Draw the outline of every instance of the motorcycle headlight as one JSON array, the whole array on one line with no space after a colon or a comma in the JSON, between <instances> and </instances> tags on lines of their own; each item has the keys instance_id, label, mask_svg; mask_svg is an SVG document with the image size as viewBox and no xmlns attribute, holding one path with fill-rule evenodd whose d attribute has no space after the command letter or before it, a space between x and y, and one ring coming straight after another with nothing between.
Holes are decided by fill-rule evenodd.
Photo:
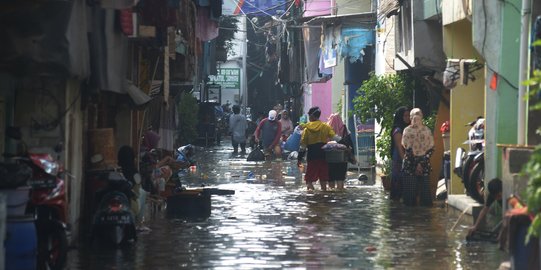
<instances>
[{"instance_id":1,"label":"motorcycle headlight","mask_svg":"<svg viewBox=\"0 0 541 270\"><path fill-rule=\"evenodd\" d=\"M44 159L40 159L39 161L43 167L46 173L52 175L57 175L59 170L59 167L57 163L49 161Z\"/></svg>"}]
</instances>

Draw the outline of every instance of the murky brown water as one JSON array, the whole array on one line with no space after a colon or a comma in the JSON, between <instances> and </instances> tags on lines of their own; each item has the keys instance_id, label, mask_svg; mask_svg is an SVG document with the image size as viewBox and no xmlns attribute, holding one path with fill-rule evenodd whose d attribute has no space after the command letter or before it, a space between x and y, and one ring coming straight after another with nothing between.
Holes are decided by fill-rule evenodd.
<instances>
[{"instance_id":1,"label":"murky brown water","mask_svg":"<svg viewBox=\"0 0 541 270\"><path fill-rule=\"evenodd\" d=\"M464 236L469 224L461 223L451 232L458 215L442 207L426 208L409 208L389 202L388 196L379 185L363 186L356 179L356 171L347 185L345 192L307 193L294 163L287 161L257 164L244 162L242 158L230 158L231 147L211 149L201 157L197 171L184 183L188 186L199 186L203 184L236 191L235 196L212 196L212 213L209 219L202 221L191 221L168 219L161 215L149 220L148 225L153 231L140 234L138 242L133 246L117 249L83 246L69 253L69 269L497 269L505 255L497 249L497 245L483 242L466 243ZM257 175L257 181L246 181L246 175L251 171Z\"/></svg>"}]
</instances>

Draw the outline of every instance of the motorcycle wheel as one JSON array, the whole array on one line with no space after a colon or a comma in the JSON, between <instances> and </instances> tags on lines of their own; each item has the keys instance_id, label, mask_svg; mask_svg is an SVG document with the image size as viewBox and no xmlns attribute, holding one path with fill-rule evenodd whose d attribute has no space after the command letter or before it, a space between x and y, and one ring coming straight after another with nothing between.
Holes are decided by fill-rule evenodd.
<instances>
[{"instance_id":1,"label":"motorcycle wheel","mask_svg":"<svg viewBox=\"0 0 541 270\"><path fill-rule=\"evenodd\" d=\"M478 202L482 204L484 204L484 162L480 162L476 164L475 164L469 179L469 192L471 197Z\"/></svg>"},{"instance_id":2,"label":"motorcycle wheel","mask_svg":"<svg viewBox=\"0 0 541 270\"><path fill-rule=\"evenodd\" d=\"M124 241L125 237L125 229L123 225L115 225L110 232L111 235L110 236L112 241L114 245L119 245Z\"/></svg>"},{"instance_id":3,"label":"motorcycle wheel","mask_svg":"<svg viewBox=\"0 0 541 270\"><path fill-rule=\"evenodd\" d=\"M108 228L108 238L114 246L121 246L125 244L127 244L132 241L137 241L137 238L135 226L132 224L128 224L130 225L112 225L113 227Z\"/></svg>"},{"instance_id":4,"label":"motorcycle wheel","mask_svg":"<svg viewBox=\"0 0 541 270\"><path fill-rule=\"evenodd\" d=\"M473 162L473 157L467 156L465 160L464 160L462 172L462 178L463 184L467 192L470 193L470 189L469 188L470 184L470 180L473 170L474 165L476 165Z\"/></svg>"},{"instance_id":5,"label":"motorcycle wheel","mask_svg":"<svg viewBox=\"0 0 541 270\"><path fill-rule=\"evenodd\" d=\"M64 268L67 260L68 243L65 229L62 225L57 223L51 222L48 227L48 229L45 234L38 238L38 269L45 269L58 270Z\"/></svg>"}]
</instances>

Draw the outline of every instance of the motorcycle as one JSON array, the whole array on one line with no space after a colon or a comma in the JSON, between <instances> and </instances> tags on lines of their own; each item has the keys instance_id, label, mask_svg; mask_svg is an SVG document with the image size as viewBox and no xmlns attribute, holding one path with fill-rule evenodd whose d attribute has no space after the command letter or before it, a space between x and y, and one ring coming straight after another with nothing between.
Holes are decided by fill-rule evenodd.
<instances>
[{"instance_id":1,"label":"motorcycle","mask_svg":"<svg viewBox=\"0 0 541 270\"><path fill-rule=\"evenodd\" d=\"M112 171L101 177L106 177L107 181L107 186L97 194L99 203L93 218L91 238L101 241L105 241L117 246L130 241L136 241L137 239L134 214L131 209L130 197L135 196L132 191L132 185L120 172Z\"/></svg>"},{"instance_id":2,"label":"motorcycle","mask_svg":"<svg viewBox=\"0 0 541 270\"><path fill-rule=\"evenodd\" d=\"M454 172L461 178L466 190L467 194L479 203L484 203L484 128L485 118L480 117L473 121L467 124L471 127L468 133L468 140L463 143L468 144L470 148L468 152L463 148L459 147L456 151L454 166Z\"/></svg>"},{"instance_id":3,"label":"motorcycle","mask_svg":"<svg viewBox=\"0 0 541 270\"><path fill-rule=\"evenodd\" d=\"M26 206L25 213L34 215L37 237L37 269L63 269L66 263L68 247L67 232L67 203L65 182L63 181L64 170L62 166L59 162L60 154L63 150L63 145L60 143L54 147L54 151L57 155L56 160L51 154L28 151L25 144L22 140L22 135L19 128L14 127L9 127L6 132L7 137L16 141L18 150L17 154L4 154L5 157L14 161L14 166L19 166L20 170L28 169L32 174L26 182L31 188L29 201Z\"/></svg>"}]
</instances>

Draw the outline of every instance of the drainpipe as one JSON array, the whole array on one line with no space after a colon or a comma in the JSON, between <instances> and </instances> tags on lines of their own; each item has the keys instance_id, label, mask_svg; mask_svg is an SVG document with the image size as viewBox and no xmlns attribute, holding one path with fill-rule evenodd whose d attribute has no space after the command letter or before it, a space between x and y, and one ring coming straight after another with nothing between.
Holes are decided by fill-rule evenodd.
<instances>
[{"instance_id":1,"label":"drainpipe","mask_svg":"<svg viewBox=\"0 0 541 270\"><path fill-rule=\"evenodd\" d=\"M331 0L331 15L337 15L337 13L336 0Z\"/></svg>"},{"instance_id":2,"label":"drainpipe","mask_svg":"<svg viewBox=\"0 0 541 270\"><path fill-rule=\"evenodd\" d=\"M244 109L243 112L245 116L247 115L248 99L248 86L247 73L248 75L247 68L247 53L248 53L247 49L248 45L247 42L248 42L247 38L248 30L247 32L248 21L246 20L250 19L245 15L243 19L243 24L242 22L244 33L244 37L242 43L242 51L243 49L242 56L243 54L242 61L242 86L241 84L242 93L241 98L242 96L241 107Z\"/></svg>"},{"instance_id":3,"label":"drainpipe","mask_svg":"<svg viewBox=\"0 0 541 270\"><path fill-rule=\"evenodd\" d=\"M521 25L520 55L519 66L519 80L518 103L518 122L517 145L526 145L526 131L527 101L525 98L528 90L528 86L521 83L528 79L529 67L528 55L530 30L531 0L522 0Z\"/></svg>"}]
</instances>

